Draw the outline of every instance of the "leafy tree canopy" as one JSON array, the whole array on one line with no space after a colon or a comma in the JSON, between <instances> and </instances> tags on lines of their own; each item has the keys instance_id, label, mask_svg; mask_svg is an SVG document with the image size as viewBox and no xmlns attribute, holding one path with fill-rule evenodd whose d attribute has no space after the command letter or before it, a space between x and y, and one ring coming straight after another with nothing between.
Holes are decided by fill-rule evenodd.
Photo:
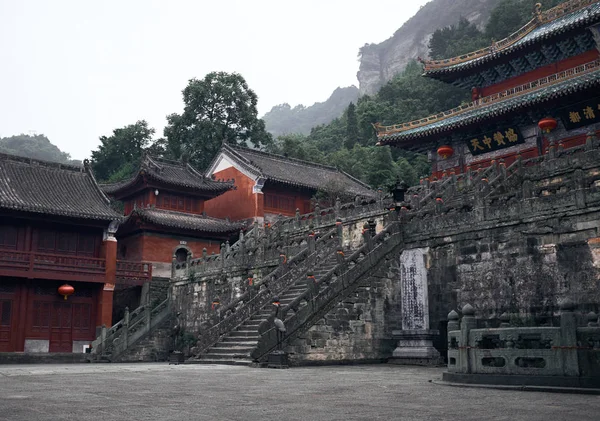
<instances>
[{"instance_id":1,"label":"leafy tree canopy","mask_svg":"<svg viewBox=\"0 0 600 421\"><path fill-rule=\"evenodd\" d=\"M202 80L192 79L183 91L184 109L183 114L172 114L167 117L168 124L164 130L166 141L166 154L177 160L185 154L192 164L201 169L206 168L217 152L223 142L238 145L251 145L255 147L261 147L272 143L272 137L265 129L265 122L257 117L257 96L248 86L244 78L237 73L213 72L206 75Z\"/></svg>"},{"instance_id":2,"label":"leafy tree canopy","mask_svg":"<svg viewBox=\"0 0 600 421\"><path fill-rule=\"evenodd\" d=\"M113 130L112 136L104 136L100 137L101 143L97 150L93 151L91 155L92 167L97 178L102 181L116 182L130 177L138 167L142 155L146 151L153 155L161 155L163 151L163 140L154 141L153 137L155 130L149 127L144 119L133 124Z\"/></svg>"}]
</instances>

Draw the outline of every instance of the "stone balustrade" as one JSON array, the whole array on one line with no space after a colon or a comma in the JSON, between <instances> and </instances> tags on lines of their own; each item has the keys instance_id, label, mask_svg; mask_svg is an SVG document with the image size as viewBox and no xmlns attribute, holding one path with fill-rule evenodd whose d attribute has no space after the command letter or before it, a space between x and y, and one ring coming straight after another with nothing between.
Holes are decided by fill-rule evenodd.
<instances>
[{"instance_id":1,"label":"stone balustrade","mask_svg":"<svg viewBox=\"0 0 600 421\"><path fill-rule=\"evenodd\" d=\"M448 316L448 364L444 379L458 382L582 387L600 387L600 327L597 313L575 314L575 305L566 299L561 306L558 326L517 327L510 323L515 320L505 313L500 318L500 325L496 327L479 328L480 323L490 324L489 320L476 320L474 309L469 303L462 308L462 319L456 311L451 311ZM587 326L577 326L582 320Z\"/></svg>"},{"instance_id":2,"label":"stone balustrade","mask_svg":"<svg viewBox=\"0 0 600 421\"><path fill-rule=\"evenodd\" d=\"M297 210L295 217L279 217L274 223L267 223L263 228L256 223L245 233L241 233L238 241L232 245L225 243L221 245L220 253L209 255L204 251L201 257L180 262L173 258L172 271L172 279L188 279L194 276L200 276L228 272L233 272L241 268L273 267L277 265L280 259L288 258L298 253L306 244L306 239L309 232L323 232L334 227L339 223L346 227L354 224L361 227L368 219L382 218L386 213L392 202L382 197L378 200L342 204L338 198L334 207L322 209L317 205L314 211L303 215Z\"/></svg>"}]
</instances>

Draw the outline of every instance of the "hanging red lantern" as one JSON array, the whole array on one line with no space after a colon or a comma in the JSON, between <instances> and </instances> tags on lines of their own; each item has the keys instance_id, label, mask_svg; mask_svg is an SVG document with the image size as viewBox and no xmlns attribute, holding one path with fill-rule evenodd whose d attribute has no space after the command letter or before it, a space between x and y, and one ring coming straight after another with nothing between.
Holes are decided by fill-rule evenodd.
<instances>
[{"instance_id":1,"label":"hanging red lantern","mask_svg":"<svg viewBox=\"0 0 600 421\"><path fill-rule=\"evenodd\" d=\"M438 155L443 159L447 159L453 155L454 151L452 147L448 145L442 145L444 146L440 146L437 150Z\"/></svg>"},{"instance_id":2,"label":"hanging red lantern","mask_svg":"<svg viewBox=\"0 0 600 421\"><path fill-rule=\"evenodd\" d=\"M557 120L551 117L547 117L542 119L538 122L538 127L545 133L549 133L556 128L558 124Z\"/></svg>"},{"instance_id":3,"label":"hanging red lantern","mask_svg":"<svg viewBox=\"0 0 600 421\"><path fill-rule=\"evenodd\" d=\"M64 297L64 300L67 300L68 296L72 295L75 291L74 287L68 284L64 284L58 288L58 293Z\"/></svg>"}]
</instances>

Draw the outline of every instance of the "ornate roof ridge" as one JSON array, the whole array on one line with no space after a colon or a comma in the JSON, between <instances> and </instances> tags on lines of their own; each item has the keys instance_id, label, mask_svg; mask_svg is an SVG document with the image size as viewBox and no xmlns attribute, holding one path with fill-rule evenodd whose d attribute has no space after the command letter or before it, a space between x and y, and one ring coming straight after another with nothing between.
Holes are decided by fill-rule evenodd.
<instances>
[{"instance_id":1,"label":"ornate roof ridge","mask_svg":"<svg viewBox=\"0 0 600 421\"><path fill-rule=\"evenodd\" d=\"M384 137L392 134L399 133L431 124L463 113L472 110L486 106L492 103L503 101L515 97L521 96L563 81L597 70L600 66L600 58L593 61L581 65L511 88L504 91L480 98L467 104L420 119L394 125L384 126L378 123L373 125L377 133L378 138Z\"/></svg>"},{"instance_id":2,"label":"ornate roof ridge","mask_svg":"<svg viewBox=\"0 0 600 421\"><path fill-rule=\"evenodd\" d=\"M89 171L89 167L86 159L83 166L72 164L67 164L33 158L26 157L12 154L0 153L0 160L30 165L35 165L45 167L51 169L65 170L67 171L74 172L85 173Z\"/></svg>"},{"instance_id":3,"label":"ornate roof ridge","mask_svg":"<svg viewBox=\"0 0 600 421\"><path fill-rule=\"evenodd\" d=\"M492 41L492 45L466 54L450 58L438 60L423 60L425 74L441 69L449 67L486 56L499 53L507 49L522 39L534 30L541 26L554 21L562 17L599 2L596 0L569 0L545 11L541 11L541 4L537 3L533 18L522 27L502 40L498 41Z\"/></svg>"},{"instance_id":4,"label":"ornate roof ridge","mask_svg":"<svg viewBox=\"0 0 600 421\"><path fill-rule=\"evenodd\" d=\"M207 216L206 214L195 214L152 207L136 208L126 217L126 222L130 221L137 217L141 218L151 223L167 227L204 232L219 233L233 233L243 228L245 224L241 222Z\"/></svg>"},{"instance_id":5,"label":"ornate roof ridge","mask_svg":"<svg viewBox=\"0 0 600 421\"><path fill-rule=\"evenodd\" d=\"M287 157L283 155L276 154L240 146L226 145L229 148L233 149L234 151L239 150L246 152L252 153L284 161L294 162L296 163L314 167L326 169L338 172L342 172L336 167L304 160L296 158ZM243 158L247 160L244 156ZM259 169L258 167L255 168Z\"/></svg>"},{"instance_id":6,"label":"ornate roof ridge","mask_svg":"<svg viewBox=\"0 0 600 421\"><path fill-rule=\"evenodd\" d=\"M150 211L181 216L186 216L201 219L213 220L218 221L227 221L224 219L218 218L206 215L205 213L199 214L186 212L182 212L177 210L158 208L155 206L149 206L145 207L134 207L130 214L135 212L137 213Z\"/></svg>"}]
</instances>

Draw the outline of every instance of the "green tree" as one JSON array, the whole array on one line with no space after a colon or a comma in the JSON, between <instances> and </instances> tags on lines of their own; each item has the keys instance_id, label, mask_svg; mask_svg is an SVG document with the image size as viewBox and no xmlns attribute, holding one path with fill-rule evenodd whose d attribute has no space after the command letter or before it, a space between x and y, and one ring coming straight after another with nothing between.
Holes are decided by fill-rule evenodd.
<instances>
[{"instance_id":1,"label":"green tree","mask_svg":"<svg viewBox=\"0 0 600 421\"><path fill-rule=\"evenodd\" d=\"M135 171L144 152L147 151L154 155L160 155L162 152L162 141L153 141L154 129L149 127L144 119L133 124L113 130L112 136L101 136L99 148L91 153L91 161L95 176L102 181L118 181L127 178Z\"/></svg>"},{"instance_id":2,"label":"green tree","mask_svg":"<svg viewBox=\"0 0 600 421\"><path fill-rule=\"evenodd\" d=\"M353 146L358 143L359 133L358 122L356 114L356 107L352 101L348 106L346 110L346 128L345 147L351 150Z\"/></svg>"},{"instance_id":3,"label":"green tree","mask_svg":"<svg viewBox=\"0 0 600 421\"><path fill-rule=\"evenodd\" d=\"M419 181L417 173L415 169L409 162L406 158L401 158L397 161L398 169L398 178L403 181L407 183L409 186L416 185Z\"/></svg>"},{"instance_id":4,"label":"green tree","mask_svg":"<svg viewBox=\"0 0 600 421\"><path fill-rule=\"evenodd\" d=\"M456 56L470 52L489 45L489 41L477 27L465 18L461 18L457 24L452 26L439 29L433 33L429 43L430 55L432 59L437 60Z\"/></svg>"},{"instance_id":5,"label":"green tree","mask_svg":"<svg viewBox=\"0 0 600 421\"><path fill-rule=\"evenodd\" d=\"M184 110L182 114L172 114L167 117L168 124L163 131L166 138L167 154L173 158L179 158L185 154L196 167L205 169L215 155L223 142L238 145L251 145L258 147L269 145L272 141L271 135L266 132L264 121L257 117L257 95L250 89L242 76L236 73L213 72L206 75L203 80L191 79L187 87L183 90Z\"/></svg>"},{"instance_id":6,"label":"green tree","mask_svg":"<svg viewBox=\"0 0 600 421\"><path fill-rule=\"evenodd\" d=\"M266 149L270 152L293 158L319 163L323 163L324 161L322 152L319 151L314 144L308 141L307 137L301 134L289 134L280 136Z\"/></svg>"},{"instance_id":7,"label":"green tree","mask_svg":"<svg viewBox=\"0 0 600 421\"><path fill-rule=\"evenodd\" d=\"M542 4L542 10L546 10L555 6L566 0L502 0L492 11L488 22L485 29L486 37L490 40L494 40L498 41L506 37L516 31L532 19L535 6L538 2Z\"/></svg>"}]
</instances>

